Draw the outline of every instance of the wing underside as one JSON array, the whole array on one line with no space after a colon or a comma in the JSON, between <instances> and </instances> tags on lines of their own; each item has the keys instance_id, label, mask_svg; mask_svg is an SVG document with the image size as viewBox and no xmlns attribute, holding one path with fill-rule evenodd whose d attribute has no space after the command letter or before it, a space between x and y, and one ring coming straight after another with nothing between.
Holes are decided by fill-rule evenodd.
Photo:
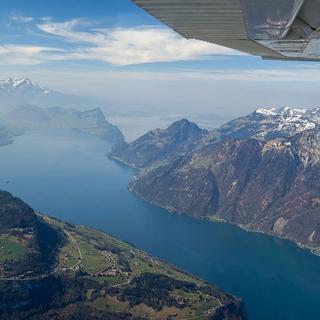
<instances>
[{"instance_id":1,"label":"wing underside","mask_svg":"<svg viewBox=\"0 0 320 320\"><path fill-rule=\"evenodd\" d=\"M293 60L320 60L320 0L132 0L139 6L180 34L188 39L199 39L270 59Z\"/></svg>"}]
</instances>

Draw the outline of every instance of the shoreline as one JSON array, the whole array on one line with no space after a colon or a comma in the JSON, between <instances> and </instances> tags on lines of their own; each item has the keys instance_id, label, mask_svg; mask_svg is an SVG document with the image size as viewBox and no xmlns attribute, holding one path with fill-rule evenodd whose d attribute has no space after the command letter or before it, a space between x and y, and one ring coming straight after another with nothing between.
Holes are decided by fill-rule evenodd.
<instances>
[{"instance_id":1,"label":"shoreline","mask_svg":"<svg viewBox=\"0 0 320 320\"><path fill-rule=\"evenodd\" d=\"M172 214L183 216L187 216L195 219L208 221L215 223L222 223L232 225L237 227L241 229L246 232L263 234L267 236L292 242L300 249L307 250L313 255L320 257L320 247L311 247L307 245L303 244L296 240L291 238L270 233L259 230L251 229L243 225L231 222L221 218L217 217L203 217L191 214L180 212L171 207L167 207L158 203L156 203L146 199L146 198L134 190L129 183L128 189L129 191L146 202L152 205L165 210Z\"/></svg>"},{"instance_id":2,"label":"shoreline","mask_svg":"<svg viewBox=\"0 0 320 320\"><path fill-rule=\"evenodd\" d=\"M117 157L113 156L109 154L107 154L108 159L112 160L122 165L124 165L130 168L138 171L139 172L143 171L132 164L128 163Z\"/></svg>"}]
</instances>

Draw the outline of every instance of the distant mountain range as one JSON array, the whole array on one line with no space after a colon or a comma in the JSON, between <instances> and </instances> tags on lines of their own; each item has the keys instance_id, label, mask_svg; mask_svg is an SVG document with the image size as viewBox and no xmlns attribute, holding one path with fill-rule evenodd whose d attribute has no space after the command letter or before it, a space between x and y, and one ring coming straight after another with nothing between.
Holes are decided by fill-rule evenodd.
<instances>
[{"instance_id":1,"label":"distant mountain range","mask_svg":"<svg viewBox=\"0 0 320 320\"><path fill-rule=\"evenodd\" d=\"M52 90L44 88L41 88L38 84L27 78L11 78L4 80L0 80L0 91L3 95L5 93L12 94L16 94L20 92L21 94L25 93L37 95L42 95L43 96L52 94L53 92Z\"/></svg>"},{"instance_id":2,"label":"distant mountain range","mask_svg":"<svg viewBox=\"0 0 320 320\"><path fill-rule=\"evenodd\" d=\"M124 141L124 136L118 128L107 121L102 111L98 108L84 111L80 111L73 109L58 107L43 108L31 105L22 105L5 114L0 114L0 120L2 124L13 132L17 132L21 134L32 129L67 129L76 130L80 132L97 136L113 145L120 144Z\"/></svg>"},{"instance_id":3,"label":"distant mountain range","mask_svg":"<svg viewBox=\"0 0 320 320\"><path fill-rule=\"evenodd\" d=\"M240 300L201 280L161 261L136 248L118 240L103 232L65 222L39 214L21 200L4 191L0 191L0 319L5 320L20 320L25 319L36 320L57 319L66 320L75 319L79 320L98 319L122 320L165 319L185 319L240 320L244 318Z\"/></svg>"},{"instance_id":4,"label":"distant mountain range","mask_svg":"<svg viewBox=\"0 0 320 320\"><path fill-rule=\"evenodd\" d=\"M211 132L201 131L196 125L185 120L175 123L176 132L192 128L197 128L198 135L185 135L179 142L179 148L168 148L176 139L175 133L170 137L171 128L161 132L160 138L152 132L144 136L149 137L148 144L141 145L143 137L131 143L115 149L110 156L142 170L130 185L131 190L148 201L172 211L209 219L222 220L240 225L247 229L259 231L291 239L313 248L320 249L320 109L306 110L284 108L279 110L271 109L259 109L247 116L236 119ZM162 135L166 137L165 144L162 139Z\"/></svg>"},{"instance_id":5,"label":"distant mountain range","mask_svg":"<svg viewBox=\"0 0 320 320\"><path fill-rule=\"evenodd\" d=\"M60 106L69 108L86 109L98 106L103 102L99 99L86 96L79 96L66 94L43 87L27 78L10 78L5 80L0 80L0 99L1 103L0 108L0 112L7 112L18 106L27 104L34 105L41 107L55 107Z\"/></svg>"},{"instance_id":6,"label":"distant mountain range","mask_svg":"<svg viewBox=\"0 0 320 320\"><path fill-rule=\"evenodd\" d=\"M93 99L84 97L63 94L41 86L27 78L17 79L10 78L6 80L0 80L0 145L12 144L14 136L22 134L31 129L70 129L77 130L84 133L95 135L115 145L124 141L124 136L118 128L107 121L101 109L97 108L88 109L89 105L99 103Z\"/></svg>"}]
</instances>

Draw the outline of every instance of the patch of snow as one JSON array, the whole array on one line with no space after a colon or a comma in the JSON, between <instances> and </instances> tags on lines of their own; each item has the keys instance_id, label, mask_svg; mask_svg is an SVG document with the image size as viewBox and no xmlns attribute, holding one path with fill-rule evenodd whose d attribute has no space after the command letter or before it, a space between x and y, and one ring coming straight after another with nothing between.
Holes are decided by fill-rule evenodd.
<instances>
[{"instance_id":1,"label":"patch of snow","mask_svg":"<svg viewBox=\"0 0 320 320\"><path fill-rule=\"evenodd\" d=\"M289 136L308 130L313 129L320 125L320 108L310 109L299 109L287 107L284 107L280 109L270 108L261 108L256 110L252 115L259 114L264 115L263 119L254 117L250 119L249 125L258 125L255 130L255 136L260 138L264 138L267 136L284 136L282 135Z\"/></svg>"},{"instance_id":2,"label":"patch of snow","mask_svg":"<svg viewBox=\"0 0 320 320\"><path fill-rule=\"evenodd\" d=\"M255 111L256 113L268 116L275 115L277 114L277 109L273 108L269 109L262 108L258 109Z\"/></svg>"},{"instance_id":3,"label":"patch of snow","mask_svg":"<svg viewBox=\"0 0 320 320\"><path fill-rule=\"evenodd\" d=\"M27 78L11 78L4 80L0 80L0 90L10 93L11 92L22 89L27 91L29 90L33 92L37 92L37 93L42 95L46 95L50 94L50 90L46 88L42 88L35 82Z\"/></svg>"}]
</instances>

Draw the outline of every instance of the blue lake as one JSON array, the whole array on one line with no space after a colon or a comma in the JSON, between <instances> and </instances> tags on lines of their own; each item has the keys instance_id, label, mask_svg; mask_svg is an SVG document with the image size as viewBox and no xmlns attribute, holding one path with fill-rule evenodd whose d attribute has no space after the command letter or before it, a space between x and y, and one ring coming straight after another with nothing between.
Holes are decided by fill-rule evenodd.
<instances>
[{"instance_id":1,"label":"blue lake","mask_svg":"<svg viewBox=\"0 0 320 320\"><path fill-rule=\"evenodd\" d=\"M246 312L249 320L320 320L320 258L297 247L293 243L261 234L246 232L234 226L198 220L185 216L175 215L146 203L130 193L127 189L128 183L137 172L131 169L108 160L106 156L108 147L102 140L73 132L56 133L52 132L35 132L17 138L14 144L0 148L0 188L7 190L22 198L37 210L68 221L101 229L144 250L203 278L244 299Z\"/></svg>"}]
</instances>

